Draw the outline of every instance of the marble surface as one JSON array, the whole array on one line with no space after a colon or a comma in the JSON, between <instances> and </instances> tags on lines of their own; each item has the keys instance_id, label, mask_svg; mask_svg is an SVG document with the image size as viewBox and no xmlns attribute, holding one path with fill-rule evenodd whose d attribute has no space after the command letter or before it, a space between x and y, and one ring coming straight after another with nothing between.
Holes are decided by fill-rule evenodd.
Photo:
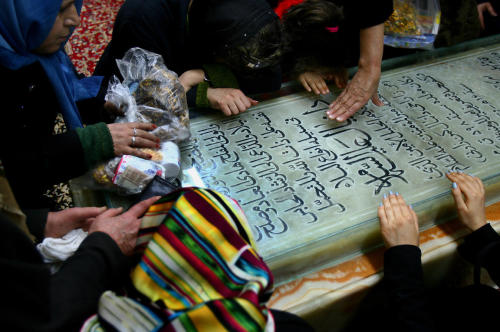
<instances>
[{"instance_id":1,"label":"marble surface","mask_svg":"<svg viewBox=\"0 0 500 332\"><path fill-rule=\"evenodd\" d=\"M325 269L277 287L269 303L270 307L291 312L300 315L311 323L319 331L338 331L347 323L368 290L383 278L383 258L384 248L380 248L367 254L359 256L330 268ZM423 254L422 259L426 284L431 286L444 283L448 286L462 286L472 284L472 266L458 257L456 249L462 238L469 233L456 219L434 227L420 233L420 245ZM500 201L486 208L486 214L487 218L495 230L500 233Z\"/></svg>"},{"instance_id":2,"label":"marble surface","mask_svg":"<svg viewBox=\"0 0 500 332\"><path fill-rule=\"evenodd\" d=\"M500 101L497 97L500 89L500 46L494 46L421 65L384 72L380 86L381 97L388 104L381 108L368 105L347 123L342 124L326 121L323 114L332 96L318 99L304 92L266 102L248 112L236 117L206 116L192 121L193 140L183 147L183 164L198 185L208 185L238 199L245 210L259 244L259 249L277 276L278 285L270 301L272 307L293 312L305 317L320 331L338 330L347 320L368 289L382 278L383 254L375 211L381 196L389 190L398 191L414 205L420 217L424 269L433 272L426 274L429 282L438 282L450 275L456 265L456 245L467 232L455 221L444 222L453 216L449 184L443 174L450 169L465 171L481 177L488 187L488 203L498 202L500 192L498 176ZM500 202L487 208L487 216L496 230L500 232Z\"/></svg>"},{"instance_id":3,"label":"marble surface","mask_svg":"<svg viewBox=\"0 0 500 332\"><path fill-rule=\"evenodd\" d=\"M387 106L377 108L370 103L344 124L326 120L325 111L334 96L318 98L306 93L295 94L265 102L240 115L227 118L220 115L205 116L191 121L192 140L182 147L183 168L195 168L206 185L237 199L245 212L252 227L259 251L274 272L278 285L380 246L376 208L382 196L390 190L401 193L415 208L419 215L421 228L426 229L453 216L451 198L448 194L450 184L444 174L449 170L462 170L482 178L487 186L489 202L500 199L500 173L497 165L500 152L500 99L496 98L500 88L500 49L499 45L419 65L383 73L379 91Z\"/></svg>"}]
</instances>

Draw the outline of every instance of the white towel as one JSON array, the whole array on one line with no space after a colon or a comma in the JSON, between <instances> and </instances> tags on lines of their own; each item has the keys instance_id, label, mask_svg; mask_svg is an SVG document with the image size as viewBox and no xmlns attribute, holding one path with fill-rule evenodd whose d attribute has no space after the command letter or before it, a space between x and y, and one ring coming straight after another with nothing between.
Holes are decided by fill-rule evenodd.
<instances>
[{"instance_id":1,"label":"white towel","mask_svg":"<svg viewBox=\"0 0 500 332\"><path fill-rule=\"evenodd\" d=\"M58 270L62 262L74 254L83 240L87 237L88 233L79 228L69 232L61 238L45 238L41 243L36 246L43 258L44 262L51 265L51 272L54 273Z\"/></svg>"}]
</instances>

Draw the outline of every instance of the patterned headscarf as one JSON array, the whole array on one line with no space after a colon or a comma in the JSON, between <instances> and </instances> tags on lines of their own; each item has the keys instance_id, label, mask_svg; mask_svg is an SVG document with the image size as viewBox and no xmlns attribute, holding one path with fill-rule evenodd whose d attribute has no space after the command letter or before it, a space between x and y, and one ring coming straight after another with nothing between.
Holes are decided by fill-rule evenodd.
<instances>
[{"instance_id":1,"label":"patterned headscarf","mask_svg":"<svg viewBox=\"0 0 500 332\"><path fill-rule=\"evenodd\" d=\"M12 70L16 70L36 62L40 62L52 85L66 123L71 128L82 127L80 116L75 102L96 96L99 90L102 78L98 77L79 79L69 58L64 51L62 46L60 50L50 55L41 55L33 53L33 50L40 46L47 37L53 26L63 0L0 0L0 65ZM81 9L83 0L76 0L75 5L79 14Z\"/></svg>"},{"instance_id":2,"label":"patterned headscarf","mask_svg":"<svg viewBox=\"0 0 500 332\"><path fill-rule=\"evenodd\" d=\"M138 242L139 248L145 248L142 258L131 274L132 283L143 296L134 298L119 296L109 291L102 295L99 302L98 316L92 316L82 328L81 332L100 331L101 323L105 322L120 331L188 331L192 332L233 331L262 331L271 332L275 330L273 315L266 306L273 287L273 276L267 265L257 253L247 219L236 201L214 190L198 188L182 188L163 197L150 207L142 219Z\"/></svg>"}]
</instances>

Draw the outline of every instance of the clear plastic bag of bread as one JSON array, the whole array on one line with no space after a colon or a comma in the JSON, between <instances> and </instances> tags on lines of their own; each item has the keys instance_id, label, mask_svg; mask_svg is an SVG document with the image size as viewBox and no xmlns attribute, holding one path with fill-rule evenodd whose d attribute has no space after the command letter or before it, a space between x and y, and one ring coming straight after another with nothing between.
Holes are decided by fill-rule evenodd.
<instances>
[{"instance_id":1,"label":"clear plastic bag of bread","mask_svg":"<svg viewBox=\"0 0 500 332\"><path fill-rule=\"evenodd\" d=\"M117 60L117 65L124 79L122 83L114 76L110 81L105 99L124 112L124 116L117 118L115 122L135 122L154 123L157 127L152 133L158 137L162 143L158 151L143 150L156 157L149 161L141 161L129 156L118 157L97 167L93 173L94 180L100 184L106 185L109 190L110 185L119 187L119 192L123 194L137 194L143 190L157 173L166 177L173 177L173 159L180 157L171 155L173 150L171 143L177 144L190 138L188 106L185 93L176 73L167 69L160 55L138 48L131 48L121 60ZM125 164L130 165L130 169L121 169Z\"/></svg>"},{"instance_id":2,"label":"clear plastic bag of bread","mask_svg":"<svg viewBox=\"0 0 500 332\"><path fill-rule=\"evenodd\" d=\"M189 126L189 114L185 92L176 73L167 69L161 56L137 47L129 49L121 60L116 60L119 70L124 79L121 83L116 79L112 79L105 99L114 103L117 108L125 111L125 117L117 119L117 122L141 122L152 123L159 126L153 133L163 141L174 141L178 143L188 139L190 135ZM134 99L132 100L123 93L128 93Z\"/></svg>"}]
</instances>

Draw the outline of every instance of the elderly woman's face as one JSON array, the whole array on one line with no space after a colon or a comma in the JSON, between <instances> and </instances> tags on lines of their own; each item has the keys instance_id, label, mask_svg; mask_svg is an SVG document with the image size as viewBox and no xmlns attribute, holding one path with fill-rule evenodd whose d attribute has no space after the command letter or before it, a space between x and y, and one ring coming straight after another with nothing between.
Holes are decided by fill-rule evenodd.
<instances>
[{"instance_id":1,"label":"elderly woman's face","mask_svg":"<svg viewBox=\"0 0 500 332\"><path fill-rule=\"evenodd\" d=\"M34 50L35 53L44 54L49 54L57 52L70 35L72 29L80 24L80 19L73 0L63 0L61 6L60 10L57 16L54 24L48 36L40 46Z\"/></svg>"}]
</instances>

